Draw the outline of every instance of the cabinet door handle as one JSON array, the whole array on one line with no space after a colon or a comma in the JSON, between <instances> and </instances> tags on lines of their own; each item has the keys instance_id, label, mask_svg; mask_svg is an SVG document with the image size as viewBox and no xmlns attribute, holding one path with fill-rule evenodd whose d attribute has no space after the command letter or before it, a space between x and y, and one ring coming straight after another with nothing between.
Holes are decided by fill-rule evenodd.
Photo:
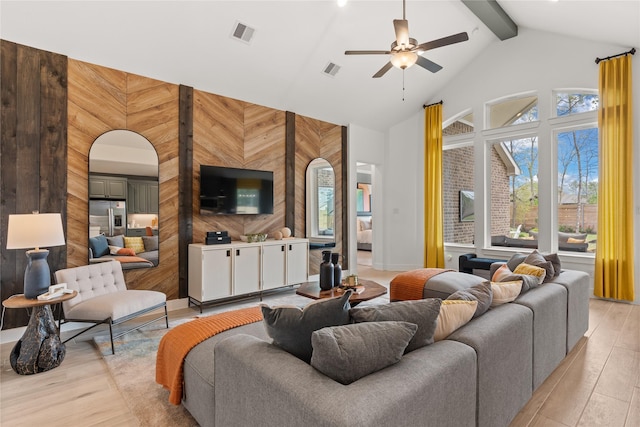
<instances>
[{"instance_id":1,"label":"cabinet door handle","mask_svg":"<svg viewBox=\"0 0 640 427\"><path fill-rule=\"evenodd\" d=\"M289 248L290 252L292 250L292 246L290 243Z\"/></svg>"},{"instance_id":2,"label":"cabinet door handle","mask_svg":"<svg viewBox=\"0 0 640 427\"><path fill-rule=\"evenodd\" d=\"M238 248L236 251L236 256L240 256L240 251Z\"/></svg>"},{"instance_id":3,"label":"cabinet door handle","mask_svg":"<svg viewBox=\"0 0 640 427\"><path fill-rule=\"evenodd\" d=\"M228 257L232 256L230 254L230 250L227 250L226 252L226 256Z\"/></svg>"},{"instance_id":4,"label":"cabinet door handle","mask_svg":"<svg viewBox=\"0 0 640 427\"><path fill-rule=\"evenodd\" d=\"M283 244L281 247L281 251L285 251L285 247Z\"/></svg>"}]
</instances>

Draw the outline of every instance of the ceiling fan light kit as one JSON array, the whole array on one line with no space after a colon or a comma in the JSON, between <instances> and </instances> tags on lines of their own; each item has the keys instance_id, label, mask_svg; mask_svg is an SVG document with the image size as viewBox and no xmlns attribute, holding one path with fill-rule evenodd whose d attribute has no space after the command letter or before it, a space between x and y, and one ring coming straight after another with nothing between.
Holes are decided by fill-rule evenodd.
<instances>
[{"instance_id":1,"label":"ceiling fan light kit","mask_svg":"<svg viewBox=\"0 0 640 427\"><path fill-rule=\"evenodd\" d=\"M410 67L416 63L417 59L417 54L412 51L401 51L392 54L390 61L395 67L403 70Z\"/></svg>"},{"instance_id":2,"label":"ceiling fan light kit","mask_svg":"<svg viewBox=\"0 0 640 427\"><path fill-rule=\"evenodd\" d=\"M345 55L391 55L388 62L377 72L373 76L373 78L378 78L383 76L387 71L393 67L404 70L417 63L421 67L433 73L439 71L443 67L420 55L429 50L469 40L468 34L464 32L456 34L428 42L419 44L416 39L409 37L408 22L405 15L406 2L403 0L403 19L397 19L393 20L396 39L391 45L391 49L387 51L379 50L349 50L345 51Z\"/></svg>"}]
</instances>

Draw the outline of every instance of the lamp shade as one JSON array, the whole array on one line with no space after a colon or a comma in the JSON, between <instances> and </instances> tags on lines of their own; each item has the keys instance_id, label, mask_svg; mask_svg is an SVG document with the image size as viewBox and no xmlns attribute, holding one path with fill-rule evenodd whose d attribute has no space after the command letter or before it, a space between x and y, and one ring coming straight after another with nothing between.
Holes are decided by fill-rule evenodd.
<instances>
[{"instance_id":1,"label":"lamp shade","mask_svg":"<svg viewBox=\"0 0 640 427\"><path fill-rule=\"evenodd\" d=\"M396 67L401 69L405 69L415 64L417 60L417 56L416 52L403 50L395 53L391 56L390 62Z\"/></svg>"},{"instance_id":2,"label":"lamp shade","mask_svg":"<svg viewBox=\"0 0 640 427\"><path fill-rule=\"evenodd\" d=\"M47 213L41 214L35 213L33 214L21 214L9 215L7 231L7 249L25 249L45 247L61 246L65 244L64 233L62 225L61 214L57 213Z\"/></svg>"}]
</instances>

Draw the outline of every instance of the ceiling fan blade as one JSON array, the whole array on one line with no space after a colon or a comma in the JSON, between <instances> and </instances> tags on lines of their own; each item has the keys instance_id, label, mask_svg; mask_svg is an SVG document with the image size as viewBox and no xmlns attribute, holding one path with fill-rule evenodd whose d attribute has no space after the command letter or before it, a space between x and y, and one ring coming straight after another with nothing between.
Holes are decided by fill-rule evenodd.
<instances>
[{"instance_id":1,"label":"ceiling fan blade","mask_svg":"<svg viewBox=\"0 0 640 427\"><path fill-rule=\"evenodd\" d=\"M379 71L372 76L374 78L379 78L381 77L394 66L393 65L391 62L389 62L383 66Z\"/></svg>"},{"instance_id":2,"label":"ceiling fan blade","mask_svg":"<svg viewBox=\"0 0 640 427\"><path fill-rule=\"evenodd\" d=\"M345 51L345 55L367 55L386 54L390 54L391 52L390 51L376 50L347 50L349 51Z\"/></svg>"},{"instance_id":3,"label":"ceiling fan blade","mask_svg":"<svg viewBox=\"0 0 640 427\"><path fill-rule=\"evenodd\" d=\"M449 36L439 39L423 43L417 46L413 51L425 51L449 45L469 40L468 34L465 32L460 33Z\"/></svg>"},{"instance_id":4,"label":"ceiling fan blade","mask_svg":"<svg viewBox=\"0 0 640 427\"><path fill-rule=\"evenodd\" d=\"M433 73L435 73L442 69L442 66L439 65L427 59L422 56L418 55L417 58L416 64L424 68Z\"/></svg>"},{"instance_id":5,"label":"ceiling fan blade","mask_svg":"<svg viewBox=\"0 0 640 427\"><path fill-rule=\"evenodd\" d=\"M409 39L408 20L404 19L400 20L398 19L393 20L396 38L396 42L399 47L403 45L407 46L409 43Z\"/></svg>"}]
</instances>

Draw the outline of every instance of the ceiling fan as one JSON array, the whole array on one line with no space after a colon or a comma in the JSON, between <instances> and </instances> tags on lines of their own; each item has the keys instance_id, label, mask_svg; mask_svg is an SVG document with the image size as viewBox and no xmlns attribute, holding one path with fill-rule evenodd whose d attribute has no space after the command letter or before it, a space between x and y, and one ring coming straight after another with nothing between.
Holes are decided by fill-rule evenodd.
<instances>
[{"instance_id":1,"label":"ceiling fan","mask_svg":"<svg viewBox=\"0 0 640 427\"><path fill-rule=\"evenodd\" d=\"M373 75L373 79L381 77L394 66L403 70L416 64L434 73L442 69L441 66L420 55L425 51L461 42L469 40L468 33L463 32L435 40L419 44L416 39L409 37L408 23L405 12L406 8L405 0L403 0L403 19L397 19L393 20L396 39L391 45L390 50L349 50L345 51L345 55L391 55L390 61L381 68L378 72Z\"/></svg>"}]
</instances>

